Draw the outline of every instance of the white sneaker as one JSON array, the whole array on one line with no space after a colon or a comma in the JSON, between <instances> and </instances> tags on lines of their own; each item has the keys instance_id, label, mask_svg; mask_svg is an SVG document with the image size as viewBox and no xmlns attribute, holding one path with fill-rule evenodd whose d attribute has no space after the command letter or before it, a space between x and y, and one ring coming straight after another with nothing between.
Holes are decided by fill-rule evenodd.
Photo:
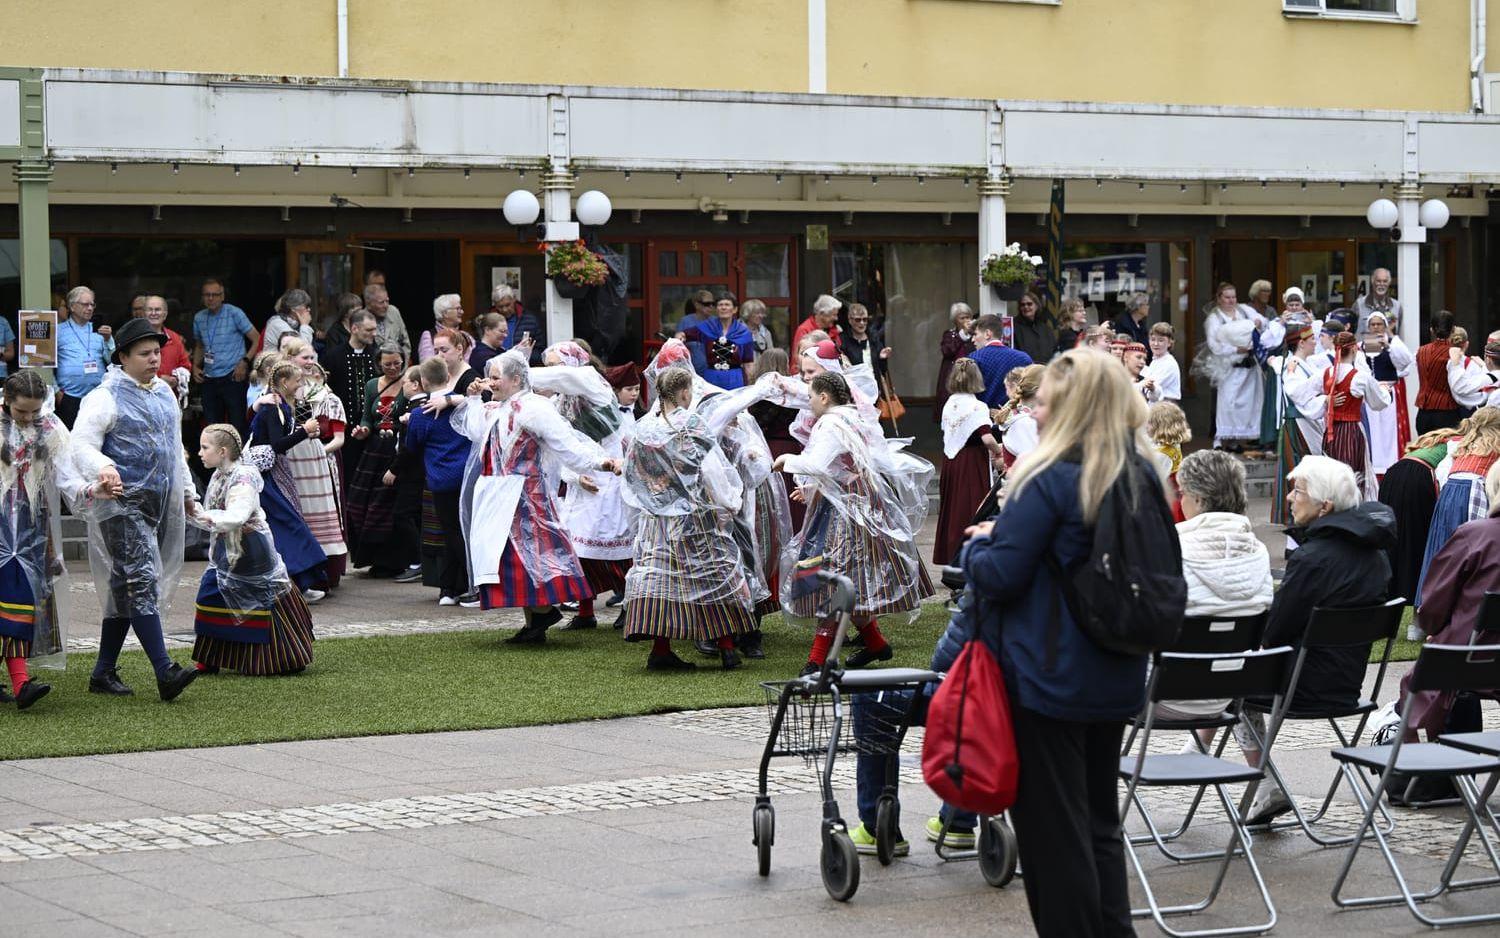
<instances>
[{"instance_id":1,"label":"white sneaker","mask_svg":"<svg viewBox=\"0 0 1500 938\"><path fill-rule=\"evenodd\" d=\"M458 605L458 599L455 597L444 595L438 601L438 606L454 606Z\"/></svg>"},{"instance_id":2,"label":"white sneaker","mask_svg":"<svg viewBox=\"0 0 1500 938\"><path fill-rule=\"evenodd\" d=\"M326 592L320 590L309 588L303 590L302 595L306 603L311 604L315 604L325 598Z\"/></svg>"},{"instance_id":3,"label":"white sneaker","mask_svg":"<svg viewBox=\"0 0 1500 938\"><path fill-rule=\"evenodd\" d=\"M1247 827L1269 824L1275 817L1291 811L1292 805L1286 793L1277 786L1259 792L1253 802L1244 822Z\"/></svg>"}]
</instances>

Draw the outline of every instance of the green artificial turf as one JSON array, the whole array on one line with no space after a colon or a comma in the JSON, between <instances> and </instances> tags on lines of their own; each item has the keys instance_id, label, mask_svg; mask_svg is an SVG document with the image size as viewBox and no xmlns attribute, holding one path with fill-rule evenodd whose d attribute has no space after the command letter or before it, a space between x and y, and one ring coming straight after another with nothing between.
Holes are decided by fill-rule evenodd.
<instances>
[{"instance_id":1,"label":"green artificial turf","mask_svg":"<svg viewBox=\"0 0 1500 938\"><path fill-rule=\"evenodd\" d=\"M1405 608L1401 624L1390 658L1391 662L1410 661L1415 661L1420 651L1422 643L1406 640L1407 628L1413 617L1413 609L1409 606ZM1379 663L1383 650L1383 643L1375 643L1371 649L1370 662Z\"/></svg>"},{"instance_id":2,"label":"green artificial turf","mask_svg":"<svg viewBox=\"0 0 1500 938\"><path fill-rule=\"evenodd\" d=\"M25 713L0 704L0 760L356 736L495 728L764 703L760 681L793 678L805 661L812 631L788 626L771 616L765 623L767 658L724 673L715 659L701 658L687 642L677 643L677 652L700 667L687 674L646 672L647 645L624 642L608 625L595 631L550 633L547 646L514 648L501 643L508 630L326 640L315 644L315 661L303 675L254 679L228 674L200 677L175 703L161 704L143 654L123 655L120 675L137 693L120 699L86 693L93 655L73 654L66 673L38 671L34 676L53 685L52 693ZM891 666L926 666L947 616L942 604L927 604L915 623L886 623L881 626L897 651ZM185 651L174 654L184 664Z\"/></svg>"}]
</instances>

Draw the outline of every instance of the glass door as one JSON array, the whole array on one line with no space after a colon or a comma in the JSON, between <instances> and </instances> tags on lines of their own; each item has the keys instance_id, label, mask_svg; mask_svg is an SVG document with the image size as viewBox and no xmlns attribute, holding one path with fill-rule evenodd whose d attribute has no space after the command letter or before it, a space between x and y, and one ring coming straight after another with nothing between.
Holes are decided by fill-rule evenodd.
<instances>
[{"instance_id":1,"label":"glass door","mask_svg":"<svg viewBox=\"0 0 1500 938\"><path fill-rule=\"evenodd\" d=\"M1332 311L1352 306L1356 297L1358 251L1354 239L1323 241L1284 241L1279 243L1278 274L1273 290L1279 308L1281 295L1288 286L1301 287L1306 305L1321 319Z\"/></svg>"},{"instance_id":2,"label":"glass door","mask_svg":"<svg viewBox=\"0 0 1500 938\"><path fill-rule=\"evenodd\" d=\"M339 294L359 293L363 280L363 252L338 240L289 240L286 247L287 289L300 288L311 294L313 305L313 320L316 328L326 331L337 314Z\"/></svg>"},{"instance_id":3,"label":"glass door","mask_svg":"<svg viewBox=\"0 0 1500 938\"><path fill-rule=\"evenodd\" d=\"M644 352L648 359L663 343L662 333L669 337L689 309L693 295L704 288L713 291L728 290L739 296L742 276L738 243L734 241L647 241L647 268L653 272L646 309Z\"/></svg>"}]
</instances>

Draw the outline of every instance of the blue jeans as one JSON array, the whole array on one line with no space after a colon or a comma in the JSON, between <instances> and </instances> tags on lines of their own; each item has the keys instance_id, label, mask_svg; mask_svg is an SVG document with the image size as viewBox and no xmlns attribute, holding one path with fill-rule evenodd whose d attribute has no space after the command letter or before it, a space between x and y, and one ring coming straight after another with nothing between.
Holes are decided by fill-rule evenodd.
<instances>
[{"instance_id":1,"label":"blue jeans","mask_svg":"<svg viewBox=\"0 0 1500 938\"><path fill-rule=\"evenodd\" d=\"M851 695L851 706L855 739L863 743L877 744L880 748L894 749L896 735L917 690L902 690ZM856 795L859 818L869 832L874 833L879 798L886 786L888 777L893 787L899 786L899 776L895 771L896 756L859 751L856 756ZM960 832L970 833L977 827L977 817L974 813L956 809L944 803L938 815L946 822L951 820L951 829ZM930 695L923 693L911 715L911 726L924 726Z\"/></svg>"}]
</instances>

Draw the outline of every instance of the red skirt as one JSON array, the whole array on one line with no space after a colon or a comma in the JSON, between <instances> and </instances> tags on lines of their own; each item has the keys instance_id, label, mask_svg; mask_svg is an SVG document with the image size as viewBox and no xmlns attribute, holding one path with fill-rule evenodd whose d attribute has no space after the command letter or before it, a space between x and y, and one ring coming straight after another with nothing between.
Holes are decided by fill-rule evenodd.
<instances>
[{"instance_id":1,"label":"red skirt","mask_svg":"<svg viewBox=\"0 0 1500 938\"><path fill-rule=\"evenodd\" d=\"M940 478L940 506L934 544L933 562L939 564L949 564L954 560L964 541L964 531L972 522L974 513L990 492L991 484L991 469L986 447L981 444L964 445L956 457L943 460Z\"/></svg>"},{"instance_id":2,"label":"red skirt","mask_svg":"<svg viewBox=\"0 0 1500 938\"><path fill-rule=\"evenodd\" d=\"M1366 482L1365 476L1367 465L1367 441L1360 423L1353 421L1335 421L1332 426L1332 433L1325 437L1324 454L1347 465L1352 469L1363 500L1363 493Z\"/></svg>"},{"instance_id":3,"label":"red skirt","mask_svg":"<svg viewBox=\"0 0 1500 938\"><path fill-rule=\"evenodd\" d=\"M583 576L560 576L542 583L534 583L512 544L508 541L502 552L499 564L499 583L484 585L479 590L483 609L548 606L566 602L575 602L591 598L594 594Z\"/></svg>"},{"instance_id":4,"label":"red skirt","mask_svg":"<svg viewBox=\"0 0 1500 938\"><path fill-rule=\"evenodd\" d=\"M580 563L586 580L594 595L598 596L608 592L621 592L624 588L625 577L631 565L631 560L603 560L591 558L580 558Z\"/></svg>"}]
</instances>

